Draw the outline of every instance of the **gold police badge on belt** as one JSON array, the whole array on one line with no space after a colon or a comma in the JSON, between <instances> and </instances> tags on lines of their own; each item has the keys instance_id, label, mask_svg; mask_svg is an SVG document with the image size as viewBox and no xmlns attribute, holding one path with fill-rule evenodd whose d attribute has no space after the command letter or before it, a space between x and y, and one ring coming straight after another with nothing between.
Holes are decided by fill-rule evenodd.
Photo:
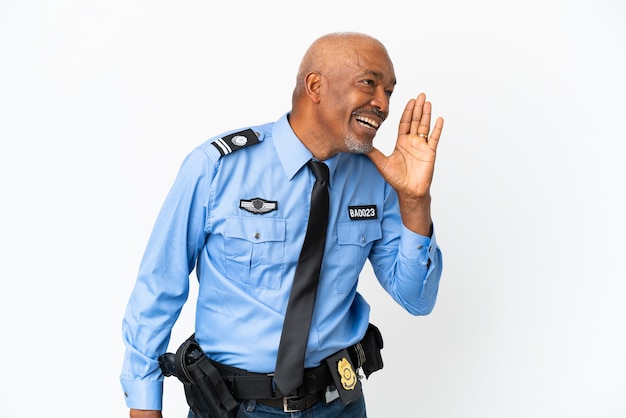
<instances>
[{"instance_id":1,"label":"gold police badge on belt","mask_svg":"<svg viewBox=\"0 0 626 418\"><path fill-rule=\"evenodd\" d=\"M353 369L351 364L344 356L337 364L338 372L341 379L341 384L345 390L353 390L356 386L358 380L356 374Z\"/></svg>"}]
</instances>

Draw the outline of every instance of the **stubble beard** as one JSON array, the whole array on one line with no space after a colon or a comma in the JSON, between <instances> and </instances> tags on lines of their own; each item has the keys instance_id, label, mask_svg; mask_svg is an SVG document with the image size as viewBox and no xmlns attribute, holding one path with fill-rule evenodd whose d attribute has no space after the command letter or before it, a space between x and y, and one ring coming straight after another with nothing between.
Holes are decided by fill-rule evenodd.
<instances>
[{"instance_id":1,"label":"stubble beard","mask_svg":"<svg viewBox=\"0 0 626 418\"><path fill-rule=\"evenodd\" d=\"M353 134L347 134L344 138L344 142L346 146L350 152L359 154L363 154L367 153L372 150L373 146L372 141L362 140L357 139Z\"/></svg>"}]
</instances>

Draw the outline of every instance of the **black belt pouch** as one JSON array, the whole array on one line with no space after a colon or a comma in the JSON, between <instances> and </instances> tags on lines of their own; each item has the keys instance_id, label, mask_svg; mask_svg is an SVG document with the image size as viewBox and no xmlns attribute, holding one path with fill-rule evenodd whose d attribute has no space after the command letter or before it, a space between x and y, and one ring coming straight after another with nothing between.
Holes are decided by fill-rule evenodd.
<instances>
[{"instance_id":1,"label":"black belt pouch","mask_svg":"<svg viewBox=\"0 0 626 418\"><path fill-rule=\"evenodd\" d=\"M370 323L364 337L360 343L365 355L365 361L361 366L361 367L367 379L371 373L372 373L383 368L383 362L381 352L383 345L383 341L382 336L378 328L374 325Z\"/></svg>"}]
</instances>

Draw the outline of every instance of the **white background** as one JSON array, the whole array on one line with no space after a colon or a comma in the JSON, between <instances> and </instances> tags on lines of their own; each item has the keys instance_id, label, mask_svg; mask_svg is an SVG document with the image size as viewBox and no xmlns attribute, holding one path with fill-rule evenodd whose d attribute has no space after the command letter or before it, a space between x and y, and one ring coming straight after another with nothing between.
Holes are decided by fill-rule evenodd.
<instances>
[{"instance_id":1,"label":"white background","mask_svg":"<svg viewBox=\"0 0 626 418\"><path fill-rule=\"evenodd\" d=\"M484 418L626 417L626 315L624 191L626 4L620 0L531 0L514 2L482 0L315 2L261 1L42 1L0 0L0 277L2 281L2 319L0 417L127 417L119 379L123 350L120 333L122 316L152 224L184 156L196 145L225 130L274 120L288 110L296 70L303 52L314 39L328 31L355 30L373 34L387 45L399 78L390 116L375 142L386 154L392 150L401 110L408 99L424 90L433 102L434 114L446 117L433 188L433 215L445 262L438 303L430 317L410 317L381 292L368 267L362 277L362 291L373 307L372 320L383 330L385 369L364 384L370 417ZM166 381L165 417L183 417L187 413L179 382ZM174 330L172 348L191 332L193 304L188 304Z\"/></svg>"}]
</instances>

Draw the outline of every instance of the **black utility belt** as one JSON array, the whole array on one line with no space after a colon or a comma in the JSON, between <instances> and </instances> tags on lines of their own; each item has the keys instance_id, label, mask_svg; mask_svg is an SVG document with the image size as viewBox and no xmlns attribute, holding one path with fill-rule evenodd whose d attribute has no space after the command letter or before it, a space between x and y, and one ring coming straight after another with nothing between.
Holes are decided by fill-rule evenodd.
<instances>
[{"instance_id":1,"label":"black utility belt","mask_svg":"<svg viewBox=\"0 0 626 418\"><path fill-rule=\"evenodd\" d=\"M362 391L361 384L357 371L362 370L366 378L375 371L383 368L381 352L383 341L380 332L376 326L370 323L364 337L359 343L330 355L317 367L305 369L303 384L299 387L295 396L277 397L274 388L273 375L256 373L226 365L211 360L204 354L193 335L182 344L175 354L167 353L159 357L159 362L165 376L175 375L183 382L187 401L193 412L200 418L211 416L223 418L232 417L238 401L245 400L256 400L261 403L284 408L284 412L292 412L309 408L313 403L324 399L328 402L339 397L342 403L347 404L359 397Z\"/></svg>"},{"instance_id":2,"label":"black utility belt","mask_svg":"<svg viewBox=\"0 0 626 418\"><path fill-rule=\"evenodd\" d=\"M263 374L251 372L209 360L213 366L215 366L233 395L238 400L251 400L270 399L275 397L273 374ZM322 391L334 383L329 368L325 362L316 367L304 369L304 383L298 390L297 395L301 396Z\"/></svg>"}]
</instances>

